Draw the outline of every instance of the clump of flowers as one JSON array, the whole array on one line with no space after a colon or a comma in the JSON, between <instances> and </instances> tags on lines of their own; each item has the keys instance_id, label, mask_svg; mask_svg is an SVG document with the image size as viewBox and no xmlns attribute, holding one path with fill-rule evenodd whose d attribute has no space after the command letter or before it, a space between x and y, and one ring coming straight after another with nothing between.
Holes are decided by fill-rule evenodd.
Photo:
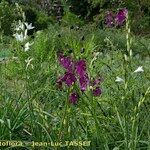
<instances>
[{"instance_id":1,"label":"clump of flowers","mask_svg":"<svg viewBox=\"0 0 150 150\"><path fill-rule=\"evenodd\" d=\"M28 35L27 34L28 30L31 30L35 28L35 27L32 26L32 23L29 24L29 26L27 22L21 22L19 19L19 21L15 28L16 33L12 35L17 39L15 40L22 42L27 39Z\"/></svg>"},{"instance_id":2,"label":"clump of flowers","mask_svg":"<svg viewBox=\"0 0 150 150\"><path fill-rule=\"evenodd\" d=\"M32 30L36 27L32 26L32 23L28 24L30 23L26 22L26 19L25 14L22 9L18 4L19 3L15 3L16 5L18 16L20 16L21 19L22 17L22 19L15 23L14 22L14 27L15 33L13 35L17 41L22 42L20 43L24 44L24 51L27 52L30 48L31 45L33 45L33 41L32 43L26 42L28 43L24 43L27 41L28 37L28 31L31 30Z\"/></svg>"},{"instance_id":3,"label":"clump of flowers","mask_svg":"<svg viewBox=\"0 0 150 150\"><path fill-rule=\"evenodd\" d=\"M93 90L92 91L93 96L99 96L101 94L101 90L99 86L98 85L100 84L101 80L99 79L95 79L94 81L90 81L90 80L89 76L87 72L86 61L83 59L78 60L73 60L72 58L61 53L59 53L58 56L58 60L60 64L65 70L65 74L61 76L57 79L57 86L58 88L62 88L63 83L64 83L69 87L73 86L76 82L79 86L79 90L80 88L81 92L83 92L87 90L88 86L93 87L89 89ZM73 104L76 104L78 99L79 99L79 94L75 90L71 92L69 98L69 102Z\"/></svg>"},{"instance_id":4,"label":"clump of flowers","mask_svg":"<svg viewBox=\"0 0 150 150\"><path fill-rule=\"evenodd\" d=\"M107 27L113 27L114 23L114 16L112 12L113 11L107 11L106 13L105 22Z\"/></svg>"},{"instance_id":5,"label":"clump of flowers","mask_svg":"<svg viewBox=\"0 0 150 150\"><path fill-rule=\"evenodd\" d=\"M125 8L121 8L123 9L119 9L119 11L115 14L114 15L112 11L107 11L106 14L105 19L105 23L107 27L120 26L122 26L126 20L128 14L128 10Z\"/></svg>"},{"instance_id":6,"label":"clump of flowers","mask_svg":"<svg viewBox=\"0 0 150 150\"><path fill-rule=\"evenodd\" d=\"M115 17L115 22L117 26L119 26L123 25L123 24L125 21L128 14L128 11L125 7L124 9L120 9L117 13Z\"/></svg>"}]
</instances>

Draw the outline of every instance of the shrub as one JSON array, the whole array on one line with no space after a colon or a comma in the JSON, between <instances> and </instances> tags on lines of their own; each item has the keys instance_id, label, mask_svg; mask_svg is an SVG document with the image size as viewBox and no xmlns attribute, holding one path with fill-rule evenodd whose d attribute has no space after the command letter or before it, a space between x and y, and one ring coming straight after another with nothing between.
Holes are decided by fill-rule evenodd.
<instances>
[{"instance_id":1,"label":"shrub","mask_svg":"<svg viewBox=\"0 0 150 150\"><path fill-rule=\"evenodd\" d=\"M6 35L10 35L12 34L12 30L11 25L14 19L14 15L13 10L9 5L9 3L4 0L2 0L2 2L0 4L0 32L2 32Z\"/></svg>"}]
</instances>

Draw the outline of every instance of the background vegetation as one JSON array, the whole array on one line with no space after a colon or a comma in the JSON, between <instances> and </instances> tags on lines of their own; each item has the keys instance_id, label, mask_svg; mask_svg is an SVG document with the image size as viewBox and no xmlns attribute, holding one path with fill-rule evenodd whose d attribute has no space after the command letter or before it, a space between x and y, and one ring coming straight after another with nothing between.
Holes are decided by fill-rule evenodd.
<instances>
[{"instance_id":1,"label":"background vegetation","mask_svg":"<svg viewBox=\"0 0 150 150\"><path fill-rule=\"evenodd\" d=\"M1 0L0 3L0 140L17 140L25 142L22 147L0 147L0 149L25 150L35 149L46 150L52 149L103 150L150 150L150 103L149 99L150 95L150 72L149 68L150 64L150 0L138 0L134 1L128 0L123 1L119 0L106 1L102 0L61 0L38 0L34 1L28 0ZM58 52L62 52L67 56L73 57L76 60L85 59L87 68L90 79L100 77L101 81L100 86L102 93L99 97L92 97L90 86L85 93L81 93L76 105L70 104L68 99L69 93L72 89L64 85L62 89L58 89L57 84L57 80L59 76L65 73L64 69L59 63L57 55ZM105 21L106 11L112 11L115 13L121 8L127 8L130 16L122 26L110 28L106 27ZM74 141L72 140L83 141L87 140L92 142L89 147L80 146L54 147L32 147L28 142L35 141L43 142L56 141ZM28 37L18 42L14 36L16 32L15 28L19 21L23 23L24 27L21 32L25 33L27 28L25 22L31 23L35 28L27 32ZM28 41L31 44L26 52L25 45ZM137 68L142 66L143 70L136 72ZM121 78L121 81L116 81L117 76ZM79 92L79 87L72 87Z\"/></svg>"}]
</instances>

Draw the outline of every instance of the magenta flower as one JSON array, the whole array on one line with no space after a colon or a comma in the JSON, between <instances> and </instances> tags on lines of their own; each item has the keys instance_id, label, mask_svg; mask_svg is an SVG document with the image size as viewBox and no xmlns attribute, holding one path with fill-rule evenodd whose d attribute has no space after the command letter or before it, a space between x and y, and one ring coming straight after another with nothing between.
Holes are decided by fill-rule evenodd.
<instances>
[{"instance_id":1,"label":"magenta flower","mask_svg":"<svg viewBox=\"0 0 150 150\"><path fill-rule=\"evenodd\" d=\"M72 72L73 71L73 67L74 65L73 61L70 57L66 57L62 54L58 54L58 58L59 62L68 72Z\"/></svg>"},{"instance_id":2,"label":"magenta flower","mask_svg":"<svg viewBox=\"0 0 150 150\"><path fill-rule=\"evenodd\" d=\"M84 60L80 60L75 63L75 61L73 61L71 57L67 57L62 54L58 54L58 59L61 65L67 70L64 75L58 78L57 83L57 85L60 89L62 86L63 81L66 85L70 87L71 86L77 81L77 78L79 81L79 86L81 91L84 92L90 84L90 80L88 76L88 74L86 70L86 61ZM99 96L101 93L101 89L98 87L97 86L101 81L101 79L99 77L92 82L93 89L92 92L94 96ZM75 104L76 104L79 97L77 92L72 92L71 94L70 92L69 99L70 103Z\"/></svg>"},{"instance_id":3,"label":"magenta flower","mask_svg":"<svg viewBox=\"0 0 150 150\"><path fill-rule=\"evenodd\" d=\"M96 88L92 90L93 95L97 97L98 96L100 96L102 92L100 88L98 87L96 87Z\"/></svg>"},{"instance_id":4,"label":"magenta flower","mask_svg":"<svg viewBox=\"0 0 150 150\"><path fill-rule=\"evenodd\" d=\"M75 92L74 92L70 94L69 98L69 102L72 104L76 104L79 97L77 93Z\"/></svg>"},{"instance_id":5,"label":"magenta flower","mask_svg":"<svg viewBox=\"0 0 150 150\"><path fill-rule=\"evenodd\" d=\"M86 71L86 64L85 60L79 60L76 64L76 72L79 77L79 79L80 87L81 91L85 91L87 89L87 85L88 86L90 81L88 75Z\"/></svg>"},{"instance_id":6,"label":"magenta flower","mask_svg":"<svg viewBox=\"0 0 150 150\"><path fill-rule=\"evenodd\" d=\"M120 9L115 17L115 22L117 26L119 26L123 24L126 19L128 12L129 11L125 8L121 9Z\"/></svg>"},{"instance_id":7,"label":"magenta flower","mask_svg":"<svg viewBox=\"0 0 150 150\"><path fill-rule=\"evenodd\" d=\"M76 81L77 80L74 74L69 72L66 72L64 76L63 76L61 80L66 83L67 86L69 86L73 85Z\"/></svg>"},{"instance_id":8,"label":"magenta flower","mask_svg":"<svg viewBox=\"0 0 150 150\"><path fill-rule=\"evenodd\" d=\"M81 77L85 75L86 73L86 64L85 60L79 60L76 64L76 71L77 75L79 75Z\"/></svg>"},{"instance_id":9,"label":"magenta flower","mask_svg":"<svg viewBox=\"0 0 150 150\"><path fill-rule=\"evenodd\" d=\"M112 27L114 23L114 17L112 11L107 11L106 14L105 18L105 22L107 27Z\"/></svg>"},{"instance_id":10,"label":"magenta flower","mask_svg":"<svg viewBox=\"0 0 150 150\"><path fill-rule=\"evenodd\" d=\"M79 78L80 87L81 91L85 91L86 90L88 85L89 85L90 81L88 75L86 74L82 76Z\"/></svg>"},{"instance_id":11,"label":"magenta flower","mask_svg":"<svg viewBox=\"0 0 150 150\"><path fill-rule=\"evenodd\" d=\"M100 78L94 79L91 83L92 88L91 86L92 90L92 94L95 96L99 96L101 94L101 90L98 86L102 81L103 80L99 77Z\"/></svg>"},{"instance_id":12,"label":"magenta flower","mask_svg":"<svg viewBox=\"0 0 150 150\"><path fill-rule=\"evenodd\" d=\"M97 85L101 83L102 79L100 77L96 79L91 83L93 87L94 86Z\"/></svg>"}]
</instances>

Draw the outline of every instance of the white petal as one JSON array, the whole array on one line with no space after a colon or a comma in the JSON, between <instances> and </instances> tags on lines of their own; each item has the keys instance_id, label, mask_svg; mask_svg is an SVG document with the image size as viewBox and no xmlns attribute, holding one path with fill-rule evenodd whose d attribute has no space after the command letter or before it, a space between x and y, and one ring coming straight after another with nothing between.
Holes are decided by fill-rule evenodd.
<instances>
[{"instance_id":1,"label":"white petal","mask_svg":"<svg viewBox=\"0 0 150 150\"><path fill-rule=\"evenodd\" d=\"M31 45L33 45L34 42L30 43L28 42L24 45L25 49L24 50L25 52L29 50Z\"/></svg>"},{"instance_id":2,"label":"white petal","mask_svg":"<svg viewBox=\"0 0 150 150\"><path fill-rule=\"evenodd\" d=\"M24 28L24 24L19 20L19 22L16 26L15 30L17 31L22 30L23 32Z\"/></svg>"},{"instance_id":3,"label":"white petal","mask_svg":"<svg viewBox=\"0 0 150 150\"><path fill-rule=\"evenodd\" d=\"M23 33L19 34L17 33L13 35L16 39L18 41L23 41L24 37L23 38Z\"/></svg>"},{"instance_id":4,"label":"white petal","mask_svg":"<svg viewBox=\"0 0 150 150\"><path fill-rule=\"evenodd\" d=\"M117 76L115 82L123 82L125 81L121 78Z\"/></svg>"},{"instance_id":5,"label":"white petal","mask_svg":"<svg viewBox=\"0 0 150 150\"><path fill-rule=\"evenodd\" d=\"M139 66L134 72L134 73L143 72L144 72L143 67L144 66Z\"/></svg>"},{"instance_id":6,"label":"white petal","mask_svg":"<svg viewBox=\"0 0 150 150\"><path fill-rule=\"evenodd\" d=\"M35 28L36 27L32 26L32 23L28 24L29 23L25 23L27 30L30 30Z\"/></svg>"}]
</instances>

